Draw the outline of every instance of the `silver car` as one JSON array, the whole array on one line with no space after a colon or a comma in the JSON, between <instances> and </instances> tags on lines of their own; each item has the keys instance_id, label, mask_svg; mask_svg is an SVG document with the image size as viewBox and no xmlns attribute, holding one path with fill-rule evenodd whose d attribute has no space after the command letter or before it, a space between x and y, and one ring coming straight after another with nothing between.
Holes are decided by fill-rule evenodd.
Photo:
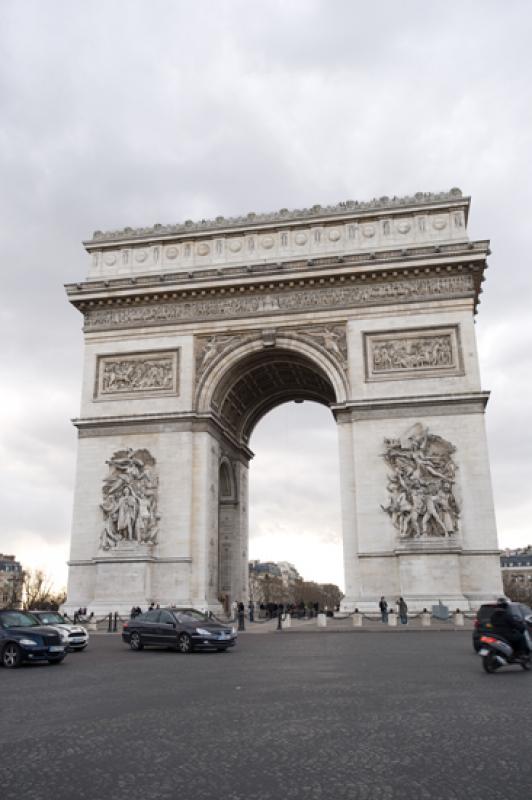
<instances>
[{"instance_id":1,"label":"silver car","mask_svg":"<svg viewBox=\"0 0 532 800\"><path fill-rule=\"evenodd\" d=\"M45 611L33 610L28 612L37 619L40 624L50 627L57 631L60 635L63 644L67 645L69 650L82 650L86 648L89 640L89 635L86 629L82 626L78 624L74 624L57 612L53 611Z\"/></svg>"}]
</instances>

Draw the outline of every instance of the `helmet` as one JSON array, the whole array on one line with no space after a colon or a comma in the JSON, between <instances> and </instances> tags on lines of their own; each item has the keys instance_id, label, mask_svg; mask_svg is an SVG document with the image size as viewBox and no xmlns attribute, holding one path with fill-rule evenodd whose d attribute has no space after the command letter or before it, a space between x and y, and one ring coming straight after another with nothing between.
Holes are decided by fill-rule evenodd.
<instances>
[{"instance_id":1,"label":"helmet","mask_svg":"<svg viewBox=\"0 0 532 800\"><path fill-rule=\"evenodd\" d=\"M498 598L497 599L497 606L499 607L506 608L509 606L509 602L507 598L503 596L502 596Z\"/></svg>"}]
</instances>

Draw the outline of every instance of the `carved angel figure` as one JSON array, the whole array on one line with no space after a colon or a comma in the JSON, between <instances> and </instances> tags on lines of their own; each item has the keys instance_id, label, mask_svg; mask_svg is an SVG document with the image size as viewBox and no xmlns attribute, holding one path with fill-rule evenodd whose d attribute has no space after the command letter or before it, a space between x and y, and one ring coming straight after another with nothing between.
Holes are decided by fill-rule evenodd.
<instances>
[{"instance_id":1,"label":"carved angel figure","mask_svg":"<svg viewBox=\"0 0 532 800\"><path fill-rule=\"evenodd\" d=\"M105 550L115 547L122 541L156 544L158 527L157 500L158 480L154 470L155 461L147 450L138 450L134 452L132 448L116 452L108 461L109 473L104 480L102 489L103 499L101 506L104 520L104 524L100 539L100 547Z\"/></svg>"},{"instance_id":2,"label":"carved angel figure","mask_svg":"<svg viewBox=\"0 0 532 800\"><path fill-rule=\"evenodd\" d=\"M384 439L385 451L383 456L392 473L388 483L388 504L381 507L390 517L401 538L448 537L457 533L460 513L453 489L457 467L452 458L455 447L441 437L430 433L426 427L418 423L408 430L403 437L396 439Z\"/></svg>"}]
</instances>

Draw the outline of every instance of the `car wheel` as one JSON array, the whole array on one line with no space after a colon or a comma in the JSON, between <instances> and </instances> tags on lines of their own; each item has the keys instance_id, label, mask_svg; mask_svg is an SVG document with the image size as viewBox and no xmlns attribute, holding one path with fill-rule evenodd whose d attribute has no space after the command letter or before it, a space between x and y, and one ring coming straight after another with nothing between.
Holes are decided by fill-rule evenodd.
<instances>
[{"instance_id":1,"label":"car wheel","mask_svg":"<svg viewBox=\"0 0 532 800\"><path fill-rule=\"evenodd\" d=\"M22 661L22 654L20 648L15 643L8 643L5 647L2 654L2 663L5 668L16 668L20 666Z\"/></svg>"},{"instance_id":2,"label":"car wheel","mask_svg":"<svg viewBox=\"0 0 532 800\"><path fill-rule=\"evenodd\" d=\"M185 633L180 633L178 640L178 649L180 653L186 654L192 652L192 641L190 636Z\"/></svg>"},{"instance_id":3,"label":"car wheel","mask_svg":"<svg viewBox=\"0 0 532 800\"><path fill-rule=\"evenodd\" d=\"M140 634L135 632L131 634L130 641L130 648L135 651L141 651L144 647Z\"/></svg>"},{"instance_id":4,"label":"car wheel","mask_svg":"<svg viewBox=\"0 0 532 800\"><path fill-rule=\"evenodd\" d=\"M48 664L52 665L56 665L62 663L62 661L65 659L61 658L57 658L53 659L49 659L48 661Z\"/></svg>"},{"instance_id":5,"label":"car wheel","mask_svg":"<svg viewBox=\"0 0 532 800\"><path fill-rule=\"evenodd\" d=\"M527 671L531 670L532 665L530 656L527 658L523 658L522 662L521 660L521 665L523 670Z\"/></svg>"}]
</instances>

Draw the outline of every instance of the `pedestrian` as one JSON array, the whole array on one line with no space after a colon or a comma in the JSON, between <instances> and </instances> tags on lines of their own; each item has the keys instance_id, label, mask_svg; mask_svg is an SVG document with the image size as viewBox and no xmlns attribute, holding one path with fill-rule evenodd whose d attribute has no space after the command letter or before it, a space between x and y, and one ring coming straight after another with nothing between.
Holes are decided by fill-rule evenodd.
<instances>
[{"instance_id":1,"label":"pedestrian","mask_svg":"<svg viewBox=\"0 0 532 800\"><path fill-rule=\"evenodd\" d=\"M398 603L399 611L399 615L401 624L407 624L408 619L407 615L408 611L408 607L404 599L400 596Z\"/></svg>"},{"instance_id":2,"label":"pedestrian","mask_svg":"<svg viewBox=\"0 0 532 800\"><path fill-rule=\"evenodd\" d=\"M254 605L253 601L250 601L248 605L249 619L250 622L254 622Z\"/></svg>"},{"instance_id":3,"label":"pedestrian","mask_svg":"<svg viewBox=\"0 0 532 800\"><path fill-rule=\"evenodd\" d=\"M148 611L149 609L149 611L154 610L154 607L155 605L153 601L150 604Z\"/></svg>"},{"instance_id":4,"label":"pedestrian","mask_svg":"<svg viewBox=\"0 0 532 800\"><path fill-rule=\"evenodd\" d=\"M245 630L245 607L243 602L239 602L237 605L238 627L238 630L241 631Z\"/></svg>"},{"instance_id":5,"label":"pedestrian","mask_svg":"<svg viewBox=\"0 0 532 800\"><path fill-rule=\"evenodd\" d=\"M379 603L379 607L381 615L381 620L384 624L388 622L388 605L386 600L384 596L381 596Z\"/></svg>"}]
</instances>

